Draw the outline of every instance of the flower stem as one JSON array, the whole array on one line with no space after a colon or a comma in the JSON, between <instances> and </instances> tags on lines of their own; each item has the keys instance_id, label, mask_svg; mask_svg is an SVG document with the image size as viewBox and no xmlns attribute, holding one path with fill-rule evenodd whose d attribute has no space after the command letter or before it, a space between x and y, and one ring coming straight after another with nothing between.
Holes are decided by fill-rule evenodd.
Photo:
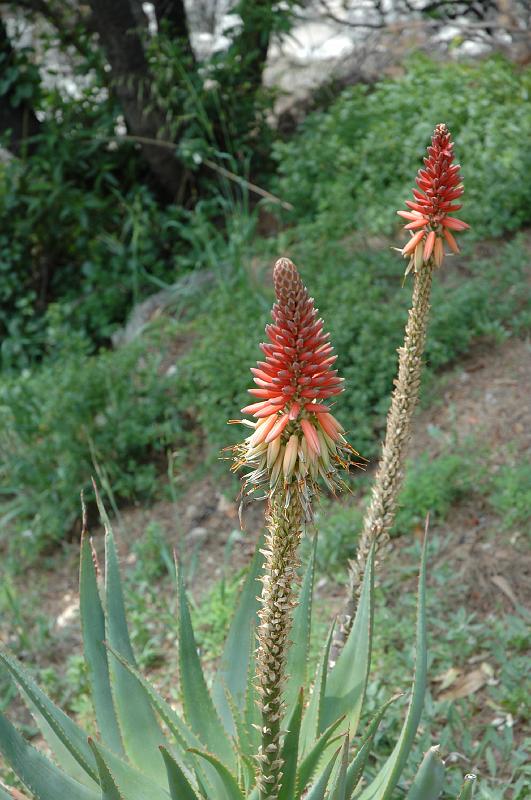
<instances>
[{"instance_id":1,"label":"flower stem","mask_svg":"<svg viewBox=\"0 0 531 800\"><path fill-rule=\"evenodd\" d=\"M297 491L289 495L283 489L273 494L268 511L268 531L264 553L266 558L262 580L263 585L259 615L257 663L258 690L260 697L262 743L258 755L260 800L276 800L280 789L282 776L281 741L281 724L284 712L282 689L286 678L285 670L289 634L292 622L293 609L296 604L294 591L298 581L297 568L299 564L297 552L302 532L303 510Z\"/></svg>"},{"instance_id":2,"label":"flower stem","mask_svg":"<svg viewBox=\"0 0 531 800\"><path fill-rule=\"evenodd\" d=\"M432 282L433 262L431 258L429 263L414 274L413 298L407 321L403 346L399 350L399 368L387 421L386 434L381 456L373 487L370 504L365 515L356 558L350 562L348 599L343 619L332 648L331 660L335 661L350 631L355 613L369 552L374 541L378 549L389 540L389 533L395 517L399 492L403 482L406 450L411 435L412 419L419 393L422 365L430 306L429 302Z\"/></svg>"}]
</instances>

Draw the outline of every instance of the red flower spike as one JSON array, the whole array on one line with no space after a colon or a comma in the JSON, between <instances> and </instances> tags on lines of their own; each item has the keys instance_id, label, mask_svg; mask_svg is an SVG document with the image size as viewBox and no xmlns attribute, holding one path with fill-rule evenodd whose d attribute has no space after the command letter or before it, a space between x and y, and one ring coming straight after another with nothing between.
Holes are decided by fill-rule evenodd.
<instances>
[{"instance_id":1,"label":"red flower spike","mask_svg":"<svg viewBox=\"0 0 531 800\"><path fill-rule=\"evenodd\" d=\"M246 477L246 485L254 488L263 485L273 492L280 481L295 488L299 492L309 515L311 494L320 475L330 489L342 488L342 482L337 476L339 470L356 463L353 458L356 453L343 436L343 429L330 412L329 406L325 401L343 392L343 381L333 367L336 359L322 320L294 264L285 257L276 262L273 273L276 301L271 313L273 323L266 326L268 341L260 345L265 358L250 370L257 388L249 389L249 393L259 400L241 410L255 417L255 422L245 421L256 429L243 443L235 448L236 458L235 469L245 464L253 469ZM413 234L412 240L421 241L423 231Z\"/></svg>"},{"instance_id":2,"label":"red flower spike","mask_svg":"<svg viewBox=\"0 0 531 800\"><path fill-rule=\"evenodd\" d=\"M470 228L468 224L447 214L461 209L461 204L451 204L464 193L459 171L461 165L453 163L453 145L449 131L443 123L435 128L430 146L424 159L424 168L419 169L416 180L417 186L413 191L414 201L407 200L405 203L409 210L396 212L408 222L403 228L415 233L402 249L402 255L408 258L409 262L406 274L413 268L416 272L425 264L441 265L444 258L443 242L447 242L451 250L455 253L459 252L457 244L449 230L460 231Z\"/></svg>"}]
</instances>

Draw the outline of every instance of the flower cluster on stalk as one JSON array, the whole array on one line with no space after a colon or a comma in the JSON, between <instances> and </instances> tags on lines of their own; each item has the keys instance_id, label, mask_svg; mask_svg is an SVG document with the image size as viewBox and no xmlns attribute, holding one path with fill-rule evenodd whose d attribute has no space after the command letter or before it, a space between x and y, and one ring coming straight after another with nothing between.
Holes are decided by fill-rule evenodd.
<instances>
[{"instance_id":1,"label":"flower cluster on stalk","mask_svg":"<svg viewBox=\"0 0 531 800\"><path fill-rule=\"evenodd\" d=\"M331 412L328 402L343 391L343 380L333 366L336 359L322 320L294 264L288 258L280 258L275 265L273 274L276 302L272 310L273 324L266 326L267 342L260 345L265 357L251 370L256 386L248 391L256 401L242 409L243 413L254 416L254 420L240 420L254 429L253 433L235 449L235 470L245 466L251 469L245 476L245 486L249 494L263 486L268 494L282 487L288 494L297 489L306 513L310 517L310 500L320 477L332 491L344 487L339 475L339 469L348 469L358 454L347 442L343 428Z\"/></svg>"},{"instance_id":2,"label":"flower cluster on stalk","mask_svg":"<svg viewBox=\"0 0 531 800\"><path fill-rule=\"evenodd\" d=\"M461 205L456 202L464 192L460 174L460 164L452 164L454 157L451 136L445 124L438 124L434 131L428 153L424 160L424 169L419 169L416 180L417 186L413 191L414 201L405 201L409 211L397 211L398 215L409 221L404 228L410 232L411 238L401 250L403 256L409 259L406 275L412 270L417 272L432 259L435 266L440 267L444 258L444 245L447 244L453 253L458 253L459 249L452 231L461 231L470 228L468 224L449 214L460 209Z\"/></svg>"}]
</instances>

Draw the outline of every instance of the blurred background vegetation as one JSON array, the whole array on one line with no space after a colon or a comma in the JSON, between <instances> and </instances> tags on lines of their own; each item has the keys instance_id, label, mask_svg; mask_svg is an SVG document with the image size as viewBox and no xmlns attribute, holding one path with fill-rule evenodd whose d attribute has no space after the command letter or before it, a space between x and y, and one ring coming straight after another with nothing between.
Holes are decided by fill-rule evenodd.
<instances>
[{"instance_id":1,"label":"blurred background vegetation","mask_svg":"<svg viewBox=\"0 0 531 800\"><path fill-rule=\"evenodd\" d=\"M76 537L81 489L93 515L91 475L95 475L118 518L131 506L178 500L194 479L212 473L230 498L237 492L218 453L242 434L225 423L242 407L272 298L269 269L277 255L288 254L298 263L328 325L348 387L336 410L357 448L369 459L377 457L410 293L401 287L400 225L394 210L403 207L435 123L445 121L452 132L466 187L462 216L473 228L461 241L464 250L436 277L427 353L425 407L436 407L445 375L479 344L488 350L510 339L526 340L530 331L529 273L531 198L531 83L528 4L516 1L351 3L244 0L235 3L119 0L90 0L83 6L63 0L23 0L0 3L0 421L0 546L7 576L0 604L16 621L15 648L47 647L48 623L39 618L34 643L19 640L28 612L15 590L17 575L44 553L60 559L57 544ZM406 482L395 533L410 536L429 510L441 522L462 498L482 498L506 532L528 524L530 469L519 442L508 443L509 463L497 473L493 448L483 441L416 458ZM324 498L319 558L323 581L340 575L352 553L368 481L360 479L359 502L339 506ZM350 37L352 47L343 59L338 39L332 57L305 64L323 74L302 97L293 89L286 48L296 52L309 25L333 25L333 36ZM215 654L236 584L213 588L205 613L205 646ZM164 581L167 546L155 521L135 559ZM145 626L143 607L157 604L147 585L131 601L137 611L137 644L148 654L154 650ZM67 682L56 693L73 692L72 710L83 712L81 666L73 661ZM516 675L511 676L510 714L525 716ZM520 654L523 640L516 616L505 632ZM520 797L485 788L485 798ZM459 629L472 635L474 622L466 618Z\"/></svg>"}]
</instances>

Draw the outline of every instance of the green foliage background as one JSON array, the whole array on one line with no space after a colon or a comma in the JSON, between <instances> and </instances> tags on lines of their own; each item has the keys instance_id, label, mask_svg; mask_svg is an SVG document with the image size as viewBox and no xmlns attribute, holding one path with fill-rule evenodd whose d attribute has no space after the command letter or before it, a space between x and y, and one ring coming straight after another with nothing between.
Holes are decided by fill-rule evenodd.
<instances>
[{"instance_id":1,"label":"green foliage background","mask_svg":"<svg viewBox=\"0 0 531 800\"><path fill-rule=\"evenodd\" d=\"M241 436L241 429L225 425L246 402L250 366L257 357L272 298L266 269L279 254L288 254L297 262L330 330L348 388L336 408L356 448L371 459L377 452L410 296L409 285L402 287L403 261L389 248L400 245L402 234L394 209L402 208L434 125L444 119L452 131L466 186L462 215L473 227L462 239L463 259L448 261L436 279L427 357L429 375L447 366L479 338L496 341L530 328L526 240L513 232L529 222L531 200L529 135L531 131L530 72L497 57L476 64L440 64L415 55L402 77L347 89L324 110L309 115L294 138L274 144L277 175L270 183L275 193L294 205L294 212L280 212L281 233L261 239L255 231L259 212L228 182L220 184L192 212L157 201L128 155L130 144L109 148L118 110L90 88L76 104L51 94L42 100L56 108L56 121L33 156L3 165L0 174L0 320L3 379L0 389L0 474L3 495L0 514L9 531L25 531L31 547L65 534L76 516L80 488L87 490L96 463L103 466L115 501L157 496L168 450L177 450L183 460L192 441L187 428L199 426L202 455L215 464L220 449ZM108 351L109 336L122 324L134 302L198 268L213 273L207 290L185 298L175 319L157 325L130 346ZM177 359L171 354L176 341L186 343ZM190 151L203 147L190 135ZM42 260L48 279L42 287Z\"/></svg>"}]
</instances>

